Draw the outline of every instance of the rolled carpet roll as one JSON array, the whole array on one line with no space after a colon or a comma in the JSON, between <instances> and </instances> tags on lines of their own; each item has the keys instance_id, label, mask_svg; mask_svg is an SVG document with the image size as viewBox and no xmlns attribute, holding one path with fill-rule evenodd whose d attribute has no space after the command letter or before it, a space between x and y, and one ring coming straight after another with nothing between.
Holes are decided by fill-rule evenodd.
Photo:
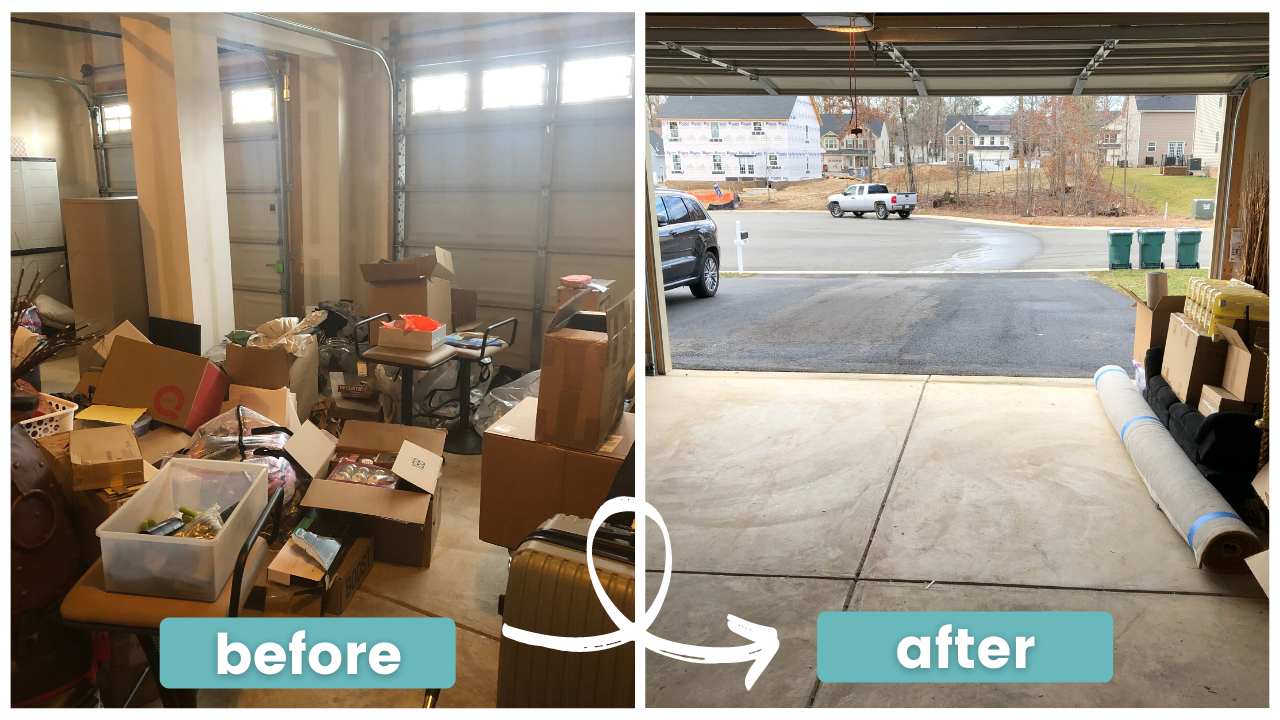
<instances>
[{"instance_id":1,"label":"rolled carpet roll","mask_svg":"<svg viewBox=\"0 0 1280 720\"><path fill-rule=\"evenodd\" d=\"M1124 370L1116 365L1101 367L1095 374L1095 385L1108 418L1121 437L1152 497L1174 527L1189 544L1199 567L1207 567L1219 573L1249 573L1245 559L1263 550L1261 541L1236 514L1219 492L1203 477L1152 411Z\"/></svg>"}]
</instances>

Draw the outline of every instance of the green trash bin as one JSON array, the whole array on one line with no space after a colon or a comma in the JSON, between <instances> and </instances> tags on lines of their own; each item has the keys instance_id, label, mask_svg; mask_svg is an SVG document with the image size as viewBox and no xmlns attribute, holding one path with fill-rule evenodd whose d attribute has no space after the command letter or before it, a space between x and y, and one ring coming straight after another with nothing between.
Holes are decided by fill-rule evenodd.
<instances>
[{"instance_id":1,"label":"green trash bin","mask_svg":"<svg viewBox=\"0 0 1280 720\"><path fill-rule=\"evenodd\" d=\"M1131 269L1131 249L1134 233L1132 229L1108 229L1109 263L1109 269Z\"/></svg>"},{"instance_id":2,"label":"green trash bin","mask_svg":"<svg viewBox=\"0 0 1280 720\"><path fill-rule=\"evenodd\" d=\"M1163 264L1161 260L1162 246L1165 239L1165 230L1161 228L1143 228L1138 231L1139 253L1139 269L1163 269Z\"/></svg>"},{"instance_id":3,"label":"green trash bin","mask_svg":"<svg viewBox=\"0 0 1280 720\"><path fill-rule=\"evenodd\" d=\"M1189 268L1199 268L1198 255L1198 248L1201 240L1202 232L1200 228L1186 227L1179 227L1174 230L1176 245L1176 268L1182 269Z\"/></svg>"}]
</instances>

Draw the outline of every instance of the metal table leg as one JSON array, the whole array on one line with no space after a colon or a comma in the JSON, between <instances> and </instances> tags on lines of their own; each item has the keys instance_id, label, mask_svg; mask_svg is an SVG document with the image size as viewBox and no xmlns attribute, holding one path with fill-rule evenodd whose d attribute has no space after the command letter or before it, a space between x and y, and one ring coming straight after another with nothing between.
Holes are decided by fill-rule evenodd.
<instances>
[{"instance_id":1,"label":"metal table leg","mask_svg":"<svg viewBox=\"0 0 1280 720\"><path fill-rule=\"evenodd\" d=\"M457 421L446 437L445 450L450 453L466 455L479 455L482 451L482 437L474 431L471 421L471 405L470 392L471 388L470 373L471 361L457 357L458 366L459 416Z\"/></svg>"}]
</instances>

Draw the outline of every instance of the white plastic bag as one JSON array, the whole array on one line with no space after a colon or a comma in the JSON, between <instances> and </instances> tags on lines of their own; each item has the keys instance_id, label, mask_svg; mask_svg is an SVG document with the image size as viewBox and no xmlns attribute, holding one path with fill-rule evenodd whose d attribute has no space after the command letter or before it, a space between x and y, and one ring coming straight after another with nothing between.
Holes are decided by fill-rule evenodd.
<instances>
[{"instance_id":1,"label":"white plastic bag","mask_svg":"<svg viewBox=\"0 0 1280 720\"><path fill-rule=\"evenodd\" d=\"M477 433L482 434L522 400L529 397L538 397L540 370L536 370L490 392L486 395L477 408L473 416L473 425Z\"/></svg>"}]
</instances>

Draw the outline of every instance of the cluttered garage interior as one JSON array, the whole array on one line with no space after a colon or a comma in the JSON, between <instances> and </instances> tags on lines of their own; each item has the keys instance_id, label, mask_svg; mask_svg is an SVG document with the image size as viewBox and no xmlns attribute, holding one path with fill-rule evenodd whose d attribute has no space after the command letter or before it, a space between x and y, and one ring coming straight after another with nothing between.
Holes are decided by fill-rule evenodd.
<instances>
[{"instance_id":1,"label":"cluttered garage interior","mask_svg":"<svg viewBox=\"0 0 1280 720\"><path fill-rule=\"evenodd\" d=\"M589 584L583 541L588 522L608 497L634 493L635 20L633 14L339 13L18 13L11 16L12 705L42 707L472 707L634 706L634 649L629 645L566 662L554 652L504 639L502 626L588 636L615 629L598 605L557 606ZM178 689L159 684L157 635L165 617L440 617L456 622L456 680L451 687L380 690ZM613 558L598 571L617 607L633 616L634 554L632 522L615 515L595 542Z\"/></svg>"}]
</instances>

